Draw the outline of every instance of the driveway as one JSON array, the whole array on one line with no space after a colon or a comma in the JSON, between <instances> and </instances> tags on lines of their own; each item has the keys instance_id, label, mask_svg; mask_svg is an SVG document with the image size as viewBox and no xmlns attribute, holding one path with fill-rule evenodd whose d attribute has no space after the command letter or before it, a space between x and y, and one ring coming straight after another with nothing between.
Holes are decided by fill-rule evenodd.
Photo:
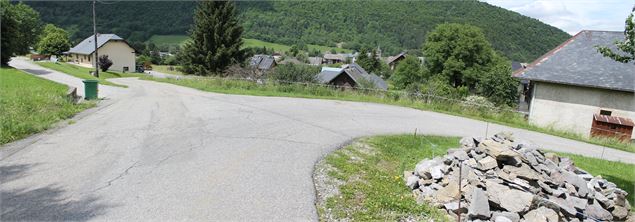
<instances>
[{"instance_id":1,"label":"driveway","mask_svg":"<svg viewBox=\"0 0 635 222\"><path fill-rule=\"evenodd\" d=\"M41 78L47 79L56 82L77 88L77 95L84 97L84 85L81 79L64 73L49 69L46 69L34 63L23 57L14 57L9 63L9 65L15 68L20 69ZM103 85L99 84L99 97L103 99L105 98L109 99L118 97L126 93L125 88Z\"/></svg>"},{"instance_id":2,"label":"driveway","mask_svg":"<svg viewBox=\"0 0 635 222\"><path fill-rule=\"evenodd\" d=\"M159 221L176 220L201 221L217 220L248 221L297 221L318 220L314 203L314 185L311 177L314 163L327 153L358 137L380 134L413 133L460 136L481 135L506 130L550 149L573 152L591 156L601 156L602 147L528 131L499 126L469 119L399 107L377 104L294 98L260 97L209 93L173 85L127 78L111 80L130 87L109 106L103 106L69 126L60 129L1 161L1 220L70 220ZM606 159L635 162L635 154L608 149L603 154Z\"/></svg>"}]
</instances>

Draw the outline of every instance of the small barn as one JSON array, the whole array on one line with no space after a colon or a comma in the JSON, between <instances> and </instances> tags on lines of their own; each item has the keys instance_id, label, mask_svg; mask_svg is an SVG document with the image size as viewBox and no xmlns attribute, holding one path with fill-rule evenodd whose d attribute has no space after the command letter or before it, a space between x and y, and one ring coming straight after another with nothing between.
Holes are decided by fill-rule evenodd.
<instances>
[{"instance_id":1,"label":"small barn","mask_svg":"<svg viewBox=\"0 0 635 222\"><path fill-rule=\"evenodd\" d=\"M339 86L347 88L353 88L360 87L361 84L368 83L373 84L374 88L382 90L387 90L387 85L385 81L376 75L367 73L362 67L354 63L345 65L341 68L323 67L321 72L318 74L317 78L321 83Z\"/></svg>"},{"instance_id":2,"label":"small barn","mask_svg":"<svg viewBox=\"0 0 635 222\"><path fill-rule=\"evenodd\" d=\"M343 55L339 54L324 54L323 57L323 63L328 64L344 63L346 60L346 59Z\"/></svg>"},{"instance_id":3,"label":"small barn","mask_svg":"<svg viewBox=\"0 0 635 222\"><path fill-rule=\"evenodd\" d=\"M265 73L270 70L274 68L277 64L273 56L265 55L254 55L250 60L249 66L257 70L261 73Z\"/></svg>"},{"instance_id":4,"label":"small barn","mask_svg":"<svg viewBox=\"0 0 635 222\"><path fill-rule=\"evenodd\" d=\"M388 57L387 61L386 61L389 66L391 70L395 70L395 69L397 65L401 60L405 59L406 53L407 52L402 52L395 56L392 56Z\"/></svg>"}]
</instances>

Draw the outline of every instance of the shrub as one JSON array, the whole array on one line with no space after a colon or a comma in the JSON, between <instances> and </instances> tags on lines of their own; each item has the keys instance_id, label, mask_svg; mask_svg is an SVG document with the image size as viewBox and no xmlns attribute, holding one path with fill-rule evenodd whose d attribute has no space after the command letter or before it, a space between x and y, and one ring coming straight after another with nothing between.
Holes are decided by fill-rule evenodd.
<instances>
[{"instance_id":1,"label":"shrub","mask_svg":"<svg viewBox=\"0 0 635 222\"><path fill-rule=\"evenodd\" d=\"M108 57L108 55L103 55L99 57L98 62L100 69L104 72L105 72L111 67L113 63Z\"/></svg>"}]
</instances>

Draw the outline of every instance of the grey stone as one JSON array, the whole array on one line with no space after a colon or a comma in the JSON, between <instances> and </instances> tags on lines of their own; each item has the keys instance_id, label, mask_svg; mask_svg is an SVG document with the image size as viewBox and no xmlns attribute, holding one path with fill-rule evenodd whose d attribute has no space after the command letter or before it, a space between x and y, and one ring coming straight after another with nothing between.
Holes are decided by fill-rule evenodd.
<instances>
[{"instance_id":1,"label":"grey stone","mask_svg":"<svg viewBox=\"0 0 635 222\"><path fill-rule=\"evenodd\" d=\"M578 196L582 197L586 197L588 193L588 189L586 181L581 177L573 173L569 172L563 172L566 182L567 182L577 188L577 192Z\"/></svg>"},{"instance_id":2,"label":"grey stone","mask_svg":"<svg viewBox=\"0 0 635 222\"><path fill-rule=\"evenodd\" d=\"M442 166L436 165L438 166L434 166L429 169L431 177L436 180L440 179L445 175L442 171Z\"/></svg>"},{"instance_id":3,"label":"grey stone","mask_svg":"<svg viewBox=\"0 0 635 222\"><path fill-rule=\"evenodd\" d=\"M459 150L457 151L452 154L454 157L455 158L459 160L464 161L468 159L469 159L469 157L466 151L462 150Z\"/></svg>"},{"instance_id":4,"label":"grey stone","mask_svg":"<svg viewBox=\"0 0 635 222\"><path fill-rule=\"evenodd\" d=\"M527 165L523 164L522 163L519 167L509 166L511 165L506 165L503 167L503 171L505 171L511 174L512 173L516 175L521 178L528 180L538 180L541 176L532 169Z\"/></svg>"},{"instance_id":5,"label":"grey stone","mask_svg":"<svg viewBox=\"0 0 635 222\"><path fill-rule=\"evenodd\" d=\"M542 207L535 209L528 212L524 215L523 216L526 222L557 222L559 221L559 217L557 213L553 210L545 207Z\"/></svg>"},{"instance_id":6,"label":"grey stone","mask_svg":"<svg viewBox=\"0 0 635 222\"><path fill-rule=\"evenodd\" d=\"M458 184L453 181L451 181L448 185L440 189L436 192L435 193L434 198L437 202L442 204L450 202L459 199L460 195L458 187Z\"/></svg>"},{"instance_id":7,"label":"grey stone","mask_svg":"<svg viewBox=\"0 0 635 222\"><path fill-rule=\"evenodd\" d=\"M585 214L592 218L599 219L597 220L607 221L612 219L613 215L608 211L604 209L601 205L596 202L598 201L593 201L593 204L589 204L584 211Z\"/></svg>"},{"instance_id":8,"label":"grey stone","mask_svg":"<svg viewBox=\"0 0 635 222\"><path fill-rule=\"evenodd\" d=\"M492 215L492 219L494 219L496 221L505 221L518 222L520 221L520 217L519 214L511 212L501 212L497 211L499 212L493 212Z\"/></svg>"},{"instance_id":9,"label":"grey stone","mask_svg":"<svg viewBox=\"0 0 635 222\"><path fill-rule=\"evenodd\" d=\"M500 199L500 206L508 211L517 213L524 212L528 210L532 202L533 194L513 189L504 191L499 197Z\"/></svg>"},{"instance_id":10,"label":"grey stone","mask_svg":"<svg viewBox=\"0 0 635 222\"><path fill-rule=\"evenodd\" d=\"M558 205L560 209L560 212L567 216L575 216L577 212L577 211L573 205L574 204L562 198L558 198L553 196L549 196L549 200Z\"/></svg>"},{"instance_id":11,"label":"grey stone","mask_svg":"<svg viewBox=\"0 0 635 222\"><path fill-rule=\"evenodd\" d=\"M485 193L482 189L478 188L473 190L473 192L471 196L470 206L468 208L468 217L471 219L489 219L490 217L490 210L488 200Z\"/></svg>"},{"instance_id":12,"label":"grey stone","mask_svg":"<svg viewBox=\"0 0 635 222\"><path fill-rule=\"evenodd\" d=\"M554 153L550 152L546 153L545 153L544 157L549 160L556 164L558 164L560 161L559 157Z\"/></svg>"},{"instance_id":13,"label":"grey stone","mask_svg":"<svg viewBox=\"0 0 635 222\"><path fill-rule=\"evenodd\" d=\"M620 206L616 206L611 212L612 215L614 220L621 221L625 220L628 215L628 213L629 209Z\"/></svg>"},{"instance_id":14,"label":"grey stone","mask_svg":"<svg viewBox=\"0 0 635 222\"><path fill-rule=\"evenodd\" d=\"M506 191L510 189L507 186L494 182L490 180L485 181L486 190L487 188L486 193L490 201L491 201L499 205L500 205L501 201L501 195Z\"/></svg>"},{"instance_id":15,"label":"grey stone","mask_svg":"<svg viewBox=\"0 0 635 222\"><path fill-rule=\"evenodd\" d=\"M475 147L476 145L475 141L473 137L463 137L460 141L461 146L464 147L469 147L467 148Z\"/></svg>"},{"instance_id":16,"label":"grey stone","mask_svg":"<svg viewBox=\"0 0 635 222\"><path fill-rule=\"evenodd\" d=\"M492 169L498 166L497 161L493 158L489 156L486 157L478 161L478 169L485 171L491 169Z\"/></svg>"},{"instance_id":17,"label":"grey stone","mask_svg":"<svg viewBox=\"0 0 635 222\"><path fill-rule=\"evenodd\" d=\"M429 169L434 166L438 165L441 163L441 159L440 158L436 158L431 160L429 159L427 159L420 162L415 166L415 175L417 175L424 178L431 178L431 176L429 172Z\"/></svg>"},{"instance_id":18,"label":"grey stone","mask_svg":"<svg viewBox=\"0 0 635 222\"><path fill-rule=\"evenodd\" d=\"M579 210L583 210L587 207L588 203L587 199L580 198L573 196L568 196L567 195L566 200L572 203L575 208Z\"/></svg>"},{"instance_id":19,"label":"grey stone","mask_svg":"<svg viewBox=\"0 0 635 222\"><path fill-rule=\"evenodd\" d=\"M406 185L411 189L415 189L419 187L418 180L419 182L419 177L415 175L410 175L406 180Z\"/></svg>"},{"instance_id":20,"label":"grey stone","mask_svg":"<svg viewBox=\"0 0 635 222\"><path fill-rule=\"evenodd\" d=\"M495 216L497 217L492 217L493 221L496 222L513 222L512 220L506 217L502 216Z\"/></svg>"}]
</instances>

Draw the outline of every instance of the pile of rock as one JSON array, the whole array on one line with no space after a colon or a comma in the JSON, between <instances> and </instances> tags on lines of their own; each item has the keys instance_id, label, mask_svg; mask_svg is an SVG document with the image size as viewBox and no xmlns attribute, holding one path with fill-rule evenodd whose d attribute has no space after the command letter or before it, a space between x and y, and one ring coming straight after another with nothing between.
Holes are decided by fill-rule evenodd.
<instances>
[{"instance_id":1,"label":"pile of rock","mask_svg":"<svg viewBox=\"0 0 635 222\"><path fill-rule=\"evenodd\" d=\"M605 221L615 220L619 221L634 220L633 216L629 216L630 204L626 199L627 193L614 184L598 176L594 176L576 167L570 159L558 156L552 153L546 153L527 143L516 141L508 133L500 133L490 138L477 138L469 137L461 139L461 148L451 149L446 156L423 160L417 164L414 172L410 171L404 172L407 186L413 190L418 202L425 202L444 209L455 218L461 215L462 220L473 221L486 220L497 221L582 221L586 220Z\"/></svg>"}]
</instances>

